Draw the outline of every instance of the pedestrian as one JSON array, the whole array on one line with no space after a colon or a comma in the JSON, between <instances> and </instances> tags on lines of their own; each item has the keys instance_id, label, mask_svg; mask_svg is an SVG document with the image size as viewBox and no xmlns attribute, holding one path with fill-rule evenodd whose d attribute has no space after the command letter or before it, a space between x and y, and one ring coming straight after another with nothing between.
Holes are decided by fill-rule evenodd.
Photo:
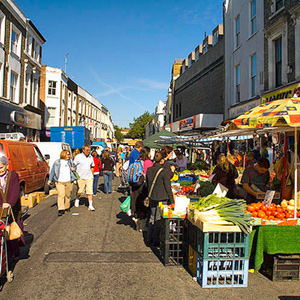
<instances>
[{"instance_id":1,"label":"pedestrian","mask_svg":"<svg viewBox=\"0 0 300 300\"><path fill-rule=\"evenodd\" d=\"M94 171L93 188L93 196L96 196L98 187L98 182L100 174L100 170L102 169L102 165L101 161L98 157L98 153L94 150L93 152L92 150L92 155L94 163Z\"/></svg>"},{"instance_id":2,"label":"pedestrian","mask_svg":"<svg viewBox=\"0 0 300 300\"><path fill-rule=\"evenodd\" d=\"M72 159L74 160L76 156L76 155L81 153L79 148L77 148L73 151L72 155Z\"/></svg>"},{"instance_id":3,"label":"pedestrian","mask_svg":"<svg viewBox=\"0 0 300 300\"><path fill-rule=\"evenodd\" d=\"M163 146L161 150L161 151L164 156L164 167L168 172L171 180L173 178L175 170L175 166L170 164L170 160L173 155L173 148L170 146Z\"/></svg>"},{"instance_id":4,"label":"pedestrian","mask_svg":"<svg viewBox=\"0 0 300 300\"><path fill-rule=\"evenodd\" d=\"M130 152L129 159L129 165L130 165L136 161L140 155L140 152L143 146L143 142L141 141L137 141L135 145L135 147L131 153Z\"/></svg>"},{"instance_id":5,"label":"pedestrian","mask_svg":"<svg viewBox=\"0 0 300 300\"><path fill-rule=\"evenodd\" d=\"M216 186L219 183L223 185L224 187L228 188L227 197L230 198L234 199L235 195L235 186L236 188L235 180L238 176L238 173L236 167L231 163L228 160L224 153L221 153L218 158L217 160L217 164L213 172L214 175L212 179L212 183Z\"/></svg>"},{"instance_id":6,"label":"pedestrian","mask_svg":"<svg viewBox=\"0 0 300 300\"><path fill-rule=\"evenodd\" d=\"M116 177L120 177L121 175L121 169L123 162L122 155L121 157L122 149L119 147L117 150L117 155L116 170Z\"/></svg>"},{"instance_id":7,"label":"pedestrian","mask_svg":"<svg viewBox=\"0 0 300 300\"><path fill-rule=\"evenodd\" d=\"M109 153L106 149L102 153L102 165L103 169L104 185L104 193L107 194L111 194L112 192L112 184L113 174L114 162Z\"/></svg>"},{"instance_id":8,"label":"pedestrian","mask_svg":"<svg viewBox=\"0 0 300 300\"><path fill-rule=\"evenodd\" d=\"M159 201L165 204L170 204L174 203L173 193L171 187L170 176L167 170L163 167L164 163L164 156L159 150L154 157L154 165L147 170L146 180L148 189L148 193L150 200L149 205L151 212L149 223L147 238L147 244L157 246L159 243L159 239L161 214L158 208Z\"/></svg>"},{"instance_id":9,"label":"pedestrian","mask_svg":"<svg viewBox=\"0 0 300 300\"><path fill-rule=\"evenodd\" d=\"M21 216L20 190L19 177L17 173L13 171L8 170L8 160L5 156L1 156L0 159L0 205L1 211L0 215L6 216L7 211L10 207L14 215L15 219L22 231L23 231L23 222ZM25 240L23 234L19 239L7 241L8 252L8 258L11 263L19 259L20 255L20 246L25 246ZM9 225L14 220L10 217L9 220Z\"/></svg>"},{"instance_id":10,"label":"pedestrian","mask_svg":"<svg viewBox=\"0 0 300 300\"><path fill-rule=\"evenodd\" d=\"M57 198L57 202L58 216L62 216L66 211L70 211L70 205L71 195L73 187L73 182L76 181L76 177L74 173L75 171L75 167L71 160L71 153L67 150L63 150L60 154L60 159L57 159L53 164L50 174L48 185L52 185L51 184L53 180L56 184L56 188L58 193Z\"/></svg>"},{"instance_id":11,"label":"pedestrian","mask_svg":"<svg viewBox=\"0 0 300 300\"><path fill-rule=\"evenodd\" d=\"M77 180L78 186L77 197L74 206L78 208L80 202L79 197L83 195L85 191L88 198L88 209L91 211L95 211L95 208L93 206L93 180L94 162L93 158L90 153L91 153L91 147L89 144L85 144L82 149L82 153L75 156L74 165L76 166L76 170L80 178Z\"/></svg>"}]
</instances>

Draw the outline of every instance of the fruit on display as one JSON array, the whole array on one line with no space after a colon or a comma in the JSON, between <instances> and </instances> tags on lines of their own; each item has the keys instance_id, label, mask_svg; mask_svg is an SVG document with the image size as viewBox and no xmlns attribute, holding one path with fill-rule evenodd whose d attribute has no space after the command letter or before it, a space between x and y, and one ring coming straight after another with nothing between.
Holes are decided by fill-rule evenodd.
<instances>
[{"instance_id":1,"label":"fruit on display","mask_svg":"<svg viewBox=\"0 0 300 300\"><path fill-rule=\"evenodd\" d=\"M283 200L280 205L277 205L273 203L271 203L269 207L266 207L260 200L259 202L250 204L247 208L247 212L252 214L252 217L257 218L259 218L263 220L269 220L280 221L294 218L294 207L295 201L293 200ZM297 215L298 219L300 216L300 212L298 209Z\"/></svg>"},{"instance_id":2,"label":"fruit on display","mask_svg":"<svg viewBox=\"0 0 300 300\"><path fill-rule=\"evenodd\" d=\"M175 172L171 180L171 182L176 181L180 180L179 179L179 177Z\"/></svg>"}]
</instances>

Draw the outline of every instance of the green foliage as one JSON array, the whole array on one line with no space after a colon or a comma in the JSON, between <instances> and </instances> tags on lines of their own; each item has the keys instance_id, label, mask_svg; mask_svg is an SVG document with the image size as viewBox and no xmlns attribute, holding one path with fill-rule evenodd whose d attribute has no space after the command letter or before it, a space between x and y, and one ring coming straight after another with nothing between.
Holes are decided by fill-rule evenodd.
<instances>
[{"instance_id":1,"label":"green foliage","mask_svg":"<svg viewBox=\"0 0 300 300\"><path fill-rule=\"evenodd\" d=\"M133 123L130 123L129 125L130 129L127 136L133 139L141 139L144 137L145 133L146 126L154 117L154 115L149 113L150 112L145 112L140 116L134 119Z\"/></svg>"},{"instance_id":2,"label":"green foliage","mask_svg":"<svg viewBox=\"0 0 300 300\"><path fill-rule=\"evenodd\" d=\"M121 132L121 128L116 125L114 126L115 132L115 138L116 138L118 143L120 143L124 140L124 136Z\"/></svg>"}]
</instances>

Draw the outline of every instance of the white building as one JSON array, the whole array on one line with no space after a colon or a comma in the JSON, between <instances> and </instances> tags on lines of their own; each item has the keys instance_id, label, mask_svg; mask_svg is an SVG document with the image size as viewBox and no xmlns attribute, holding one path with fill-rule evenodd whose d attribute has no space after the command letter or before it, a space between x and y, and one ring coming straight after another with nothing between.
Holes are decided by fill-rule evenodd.
<instances>
[{"instance_id":1,"label":"white building","mask_svg":"<svg viewBox=\"0 0 300 300\"><path fill-rule=\"evenodd\" d=\"M45 106L45 126L46 136L50 138L50 126L84 126L90 130L92 140L106 140L114 138L114 129L109 110L104 106L88 92L74 82L60 69L47 66L42 66L42 71L43 91Z\"/></svg>"},{"instance_id":2,"label":"white building","mask_svg":"<svg viewBox=\"0 0 300 300\"><path fill-rule=\"evenodd\" d=\"M225 42L225 119L233 118L260 104L260 97L264 89L264 0L226 0L224 6Z\"/></svg>"},{"instance_id":3,"label":"white building","mask_svg":"<svg viewBox=\"0 0 300 300\"><path fill-rule=\"evenodd\" d=\"M161 131L165 124L165 114L167 102L165 101L161 101L161 99L158 103L158 104L155 109L155 117L154 115L155 120L155 124L156 132Z\"/></svg>"}]
</instances>

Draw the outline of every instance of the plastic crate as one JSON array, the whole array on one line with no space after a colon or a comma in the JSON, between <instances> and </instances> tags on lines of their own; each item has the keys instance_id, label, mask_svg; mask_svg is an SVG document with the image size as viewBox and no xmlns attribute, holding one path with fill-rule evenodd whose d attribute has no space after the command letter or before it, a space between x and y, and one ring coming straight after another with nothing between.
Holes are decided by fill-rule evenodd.
<instances>
[{"instance_id":1,"label":"plastic crate","mask_svg":"<svg viewBox=\"0 0 300 300\"><path fill-rule=\"evenodd\" d=\"M162 221L162 226L160 234L160 258L164 265L183 265L187 257L187 244L184 240L185 235L184 232L185 231L184 227L185 219L165 219L165 217Z\"/></svg>"},{"instance_id":2,"label":"plastic crate","mask_svg":"<svg viewBox=\"0 0 300 300\"><path fill-rule=\"evenodd\" d=\"M189 221L187 221L187 242L196 252L197 250L198 236L200 229L194 225Z\"/></svg>"},{"instance_id":3,"label":"plastic crate","mask_svg":"<svg viewBox=\"0 0 300 300\"><path fill-rule=\"evenodd\" d=\"M217 260L211 259L201 259L199 254L197 256L197 267L196 274L198 283L200 284L202 288L211 288L234 287L247 287L248 283L249 259L221 259Z\"/></svg>"},{"instance_id":4,"label":"plastic crate","mask_svg":"<svg viewBox=\"0 0 300 300\"><path fill-rule=\"evenodd\" d=\"M196 273L197 259L197 253L189 244L188 249L188 260L187 269L192 276L195 277L196 277Z\"/></svg>"},{"instance_id":5,"label":"plastic crate","mask_svg":"<svg viewBox=\"0 0 300 300\"><path fill-rule=\"evenodd\" d=\"M261 272L267 277L273 281L300 281L300 255L284 255L280 254L276 255L271 255L264 253L264 261L261 268Z\"/></svg>"},{"instance_id":6,"label":"plastic crate","mask_svg":"<svg viewBox=\"0 0 300 300\"><path fill-rule=\"evenodd\" d=\"M250 236L242 232L203 232L199 229L197 236L197 246L196 250L199 254L201 259L226 259L230 258L243 259L249 259L249 248Z\"/></svg>"}]
</instances>

